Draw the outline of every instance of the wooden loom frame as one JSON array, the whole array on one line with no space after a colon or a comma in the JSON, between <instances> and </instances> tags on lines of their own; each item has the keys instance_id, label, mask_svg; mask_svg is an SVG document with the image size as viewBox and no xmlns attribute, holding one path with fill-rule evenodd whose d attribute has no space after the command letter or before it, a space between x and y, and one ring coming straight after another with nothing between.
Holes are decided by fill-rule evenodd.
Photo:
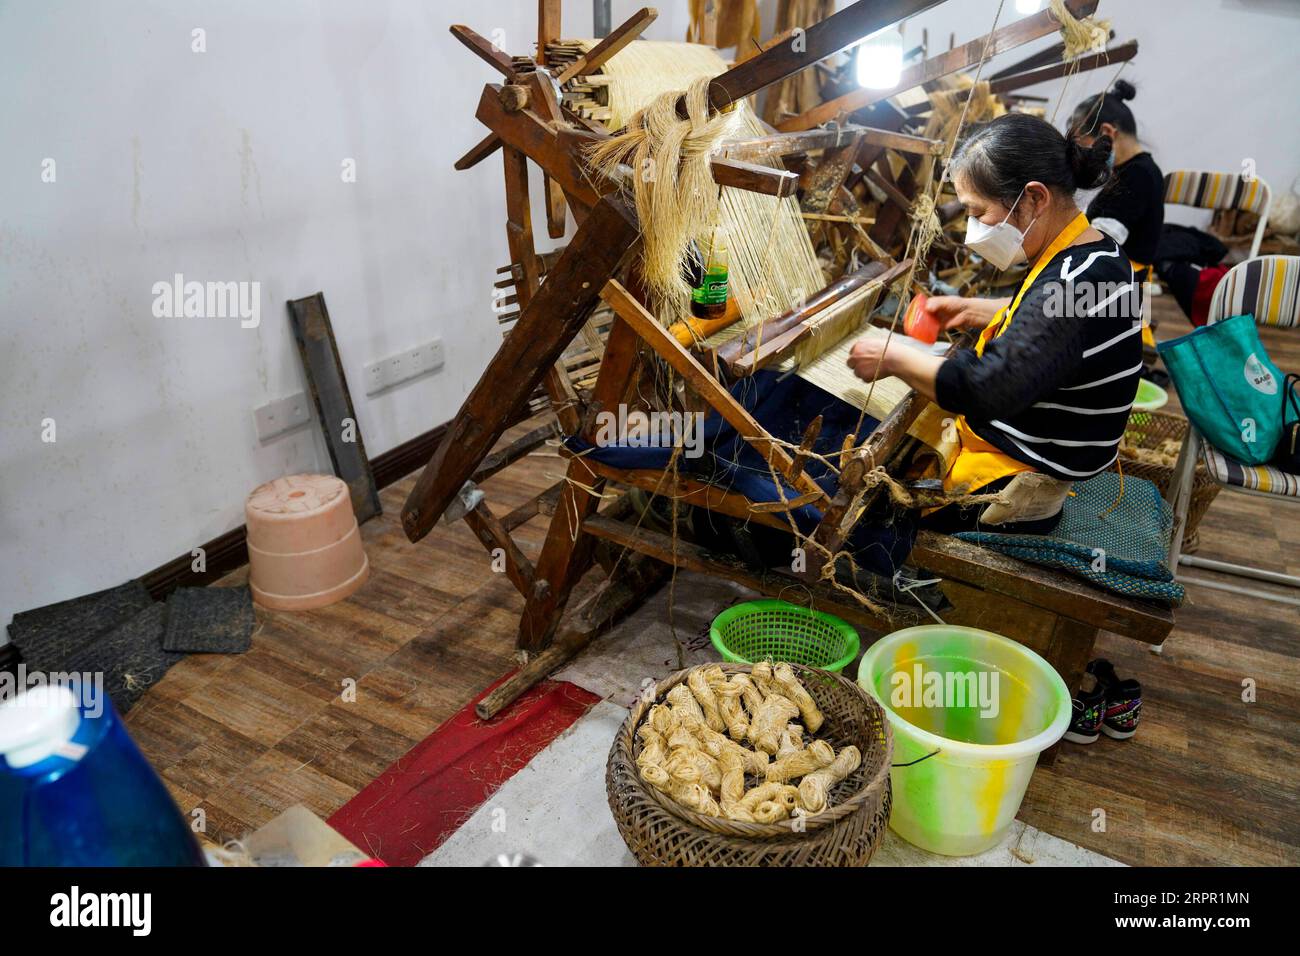
<instances>
[{"instance_id":1,"label":"wooden loom frame","mask_svg":"<svg viewBox=\"0 0 1300 956\"><path fill-rule=\"evenodd\" d=\"M565 110L545 61L546 46L560 37L560 0L539 0L538 59L510 58L465 26L452 26L452 33L507 80L485 87L475 115L491 132L456 165L466 169L500 149L504 158L509 241L519 318L464 403L406 501L401 520L408 538L417 542L444 516L462 516L486 548L504 555L507 576L525 599L517 643L526 663L477 707L487 719L638 605L671 565L721 575L770 596L802 584L816 604L874 631L922 621L915 610L880 616L822 581L823 554L836 554L873 494L866 475L877 463L893 470L912 453L907 430L926 403L913 393L898 406L843 465L838 493L831 499L802 472L804 455L790 456L736 401L718 379L647 310L631 264L640 239L636 211L609 185L596 182L583 168L582 145L606 132ZM671 472L621 469L570 455L565 480L511 515L498 517L471 484L537 447L547 428L489 456L498 438L523 411L533 390L542 382L565 433L592 438L596 413L622 403L643 350L648 350L667 364L801 493L790 507L816 500L825 512L803 574L757 568L623 520L630 509L623 498L602 513L597 509L607 482L667 495L720 513L790 530L771 503L757 504L736 493ZM1171 612L1097 590L1078 580L935 533L921 532L910 561L945 578L945 589L958 610L946 615L950 623L984 624L1041 652L1073 687L1078 683L1102 627L1157 645L1172 628ZM716 182L777 196L792 195L801 177L734 157L822 148L823 163L803 177L804 195L833 195L863 143L915 151L933 150L933 144L891 131L859 128L804 131L736 145L712 162ZM806 31L803 51L779 43L713 79L708 95L715 109L743 98L942 0L860 0ZM615 313L590 398L578 395L557 360L603 300ZM564 205L573 211L579 229L561 255L544 257L535 250L528 191L528 159L543 170L550 233L563 232ZM564 71L567 76L594 69L637 36L657 15L647 7ZM540 556L532 563L511 538L511 530L541 512L553 516ZM581 605L564 615L576 583L598 562L608 577ZM1074 9L1095 7L1095 0L1071 0Z\"/></svg>"},{"instance_id":2,"label":"wooden loom frame","mask_svg":"<svg viewBox=\"0 0 1300 956\"><path fill-rule=\"evenodd\" d=\"M976 66L986 54L991 57L1057 32L1060 26L1049 9L1001 25L988 34L907 66L894 88L879 90L858 88L828 100L800 114L787 116L776 122L776 129L785 132L811 130L827 123L855 122L897 131L904 123L929 110L926 103L902 111L888 102L890 98L917 87L930 87L947 77ZM890 173L886 149L878 143L864 143L851 162L856 167L848 186L865 177L886 194L888 201L868 236L883 251L897 250L905 244L910 222L907 214L920 186L913 178L916 155L902 157L907 161L899 176ZM1136 39L1071 61L1064 60L1064 44L1051 47L993 74L989 79L989 93L1003 97L1032 85L1131 60L1139 51ZM857 203L847 187L833 198L829 211L855 214ZM1078 18L1095 13L1099 0L1067 0L1067 9ZM958 204L945 204L936 210L945 225L959 214Z\"/></svg>"}]
</instances>

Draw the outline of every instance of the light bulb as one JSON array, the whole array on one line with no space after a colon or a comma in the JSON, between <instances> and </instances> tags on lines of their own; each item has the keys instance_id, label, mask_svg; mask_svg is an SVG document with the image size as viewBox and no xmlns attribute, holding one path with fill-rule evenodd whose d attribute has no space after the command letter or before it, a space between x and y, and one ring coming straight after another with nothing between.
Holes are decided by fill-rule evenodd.
<instances>
[{"instance_id":1,"label":"light bulb","mask_svg":"<svg viewBox=\"0 0 1300 956\"><path fill-rule=\"evenodd\" d=\"M889 89L897 86L901 78L903 58L903 47L901 34L897 30L887 29L868 38L859 47L856 60L856 72L858 81L861 86L872 89Z\"/></svg>"}]
</instances>

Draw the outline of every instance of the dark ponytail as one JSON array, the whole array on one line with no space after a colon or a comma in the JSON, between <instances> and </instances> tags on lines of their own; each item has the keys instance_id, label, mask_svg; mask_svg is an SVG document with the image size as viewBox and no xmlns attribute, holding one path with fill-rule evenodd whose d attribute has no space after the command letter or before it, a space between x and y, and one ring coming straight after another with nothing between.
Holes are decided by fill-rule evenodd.
<instances>
[{"instance_id":1,"label":"dark ponytail","mask_svg":"<svg viewBox=\"0 0 1300 956\"><path fill-rule=\"evenodd\" d=\"M974 191L1009 208L1030 181L1040 182L1059 193L1072 198L1076 190L1099 188L1109 179L1110 138L1103 136L1098 138L1092 147L1084 147L1066 137L1049 122L1027 114L1013 112L976 127L965 138L958 148L950 166L950 174L964 173Z\"/></svg>"},{"instance_id":2,"label":"dark ponytail","mask_svg":"<svg viewBox=\"0 0 1300 956\"><path fill-rule=\"evenodd\" d=\"M1133 114L1125 102L1133 99L1136 94L1136 87L1128 81L1117 79L1108 92L1097 94L1084 100L1076 107L1071 120L1071 137L1097 135L1102 124L1110 124L1121 132L1135 136L1137 132L1136 122Z\"/></svg>"},{"instance_id":3,"label":"dark ponytail","mask_svg":"<svg viewBox=\"0 0 1300 956\"><path fill-rule=\"evenodd\" d=\"M1083 147L1075 139L1067 139L1067 160L1074 174L1077 189L1093 189L1101 187L1110 177L1110 167L1109 160L1113 144L1108 136L1099 136L1091 147Z\"/></svg>"}]
</instances>

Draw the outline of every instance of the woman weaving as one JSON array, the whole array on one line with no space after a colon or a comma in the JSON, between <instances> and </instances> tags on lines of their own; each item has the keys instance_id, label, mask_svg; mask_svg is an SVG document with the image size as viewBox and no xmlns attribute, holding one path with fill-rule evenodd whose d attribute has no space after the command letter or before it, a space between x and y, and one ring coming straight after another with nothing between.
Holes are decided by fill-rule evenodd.
<instances>
[{"instance_id":1,"label":"woman weaving","mask_svg":"<svg viewBox=\"0 0 1300 956\"><path fill-rule=\"evenodd\" d=\"M1101 135L1090 148L1068 139L1044 120L1011 112L975 130L960 146L948 170L968 217L966 246L1000 270L1027 261L1031 267L1014 297L1000 300L945 296L929 299L929 308L948 330L979 330L975 346L941 357L908 346L901 337L860 340L847 361L856 375L868 382L877 376L896 376L954 416L958 447L942 475L945 491L994 492L1009 487L1010 504L944 507L928 515L922 523L946 532L974 528L1021 533L1049 533L1056 524L1071 482L1096 475L1113 463L1137 389L1142 351L1132 266L1115 241L1092 227L1074 201L1077 190L1098 188L1108 177L1111 140Z\"/></svg>"}]
</instances>

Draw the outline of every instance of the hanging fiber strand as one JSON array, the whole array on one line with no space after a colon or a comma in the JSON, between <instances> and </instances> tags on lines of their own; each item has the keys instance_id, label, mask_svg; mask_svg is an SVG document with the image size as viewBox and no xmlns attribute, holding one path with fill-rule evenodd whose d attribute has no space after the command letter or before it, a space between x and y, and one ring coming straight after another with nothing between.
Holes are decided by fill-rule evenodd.
<instances>
[{"instance_id":1,"label":"hanging fiber strand","mask_svg":"<svg viewBox=\"0 0 1300 956\"><path fill-rule=\"evenodd\" d=\"M742 190L718 187L712 181L707 156L699 159L704 203L719 203L711 219L697 221L694 238L703 250L709 248L717 225L724 232L731 258L729 280L744 320L711 341L711 345L741 333L745 328L779 314L826 285L794 197L777 198ZM683 87L706 87L708 81L725 71L727 65L715 49L697 44L639 41L628 45L603 65L610 114L605 124L614 131L635 126L634 118L662 98L679 96ZM725 137L711 143L714 149L727 140L759 138L767 133L745 100L724 115ZM642 228L648 241L656 241L665 224L642 216ZM663 165L663 156L655 162L656 171ZM767 164L780 169L778 160Z\"/></svg>"},{"instance_id":2,"label":"hanging fiber strand","mask_svg":"<svg viewBox=\"0 0 1300 956\"><path fill-rule=\"evenodd\" d=\"M712 178L710 157L736 125L735 113L710 113L708 95L709 77L700 77L692 82L683 95L673 90L658 95L645 107L632 115L624 132L598 144L590 153L590 164L597 174L630 186L643 234L643 278L654 310L667 325L689 317L690 288L683 275L683 264L692 240L707 247L707 237L719 215L718 192ZM678 116L678 103L684 99L688 119ZM630 175L620 172L623 166L630 166Z\"/></svg>"},{"instance_id":3,"label":"hanging fiber strand","mask_svg":"<svg viewBox=\"0 0 1300 956\"><path fill-rule=\"evenodd\" d=\"M1064 0L1050 0L1050 9L1053 15L1061 24L1060 31L1064 45L1064 60L1073 60L1085 53L1104 50L1108 44L1111 25L1111 20L1100 20L1090 17L1076 18L1066 6Z\"/></svg>"},{"instance_id":4,"label":"hanging fiber strand","mask_svg":"<svg viewBox=\"0 0 1300 956\"><path fill-rule=\"evenodd\" d=\"M1060 32L1064 48L1063 59L1071 64L1064 77L1064 82L1050 121L1054 124L1071 81L1077 72L1077 58L1087 52L1106 52L1111 28L1111 21L1086 17L1081 19L1073 16L1062 0L1051 0L1050 9L1053 15L1061 24ZM1115 79L1124 68L1125 62L1115 74Z\"/></svg>"}]
</instances>

